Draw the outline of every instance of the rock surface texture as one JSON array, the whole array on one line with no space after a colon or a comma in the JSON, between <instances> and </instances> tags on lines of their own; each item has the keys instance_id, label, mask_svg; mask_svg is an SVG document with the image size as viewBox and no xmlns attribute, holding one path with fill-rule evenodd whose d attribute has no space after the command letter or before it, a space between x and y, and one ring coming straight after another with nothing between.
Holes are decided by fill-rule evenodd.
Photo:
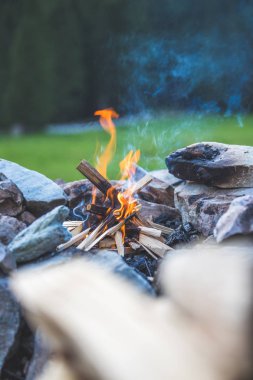
<instances>
[{"instance_id":1,"label":"rock surface texture","mask_svg":"<svg viewBox=\"0 0 253 380\"><path fill-rule=\"evenodd\" d=\"M10 243L18 233L19 233L26 228L26 225L22 222L13 217L2 215L0 213L0 242L1 242L6 245Z\"/></svg>"},{"instance_id":2,"label":"rock surface texture","mask_svg":"<svg viewBox=\"0 0 253 380\"><path fill-rule=\"evenodd\" d=\"M181 214L183 223L191 223L197 231L201 233L205 236L211 235L219 219L228 209L231 203L234 199L245 195L249 195L253 196L253 188L229 189L219 189L195 183L183 183L176 188L175 193L175 205Z\"/></svg>"},{"instance_id":3,"label":"rock surface texture","mask_svg":"<svg viewBox=\"0 0 253 380\"><path fill-rule=\"evenodd\" d=\"M15 163L2 159L0 161L0 174L2 174L8 179L15 183L15 184L23 194L26 204L27 211L31 211L34 215L39 216L49 211L55 207L66 203L66 196L61 188L55 183L49 179L45 176L37 172L23 167Z\"/></svg>"},{"instance_id":4,"label":"rock surface texture","mask_svg":"<svg viewBox=\"0 0 253 380\"><path fill-rule=\"evenodd\" d=\"M54 251L58 245L65 242L71 238L71 234L67 230L62 224L68 215L70 210L64 206L58 206L53 210L39 218L32 224L16 236L14 240L9 245L9 249L16 258L16 262L26 262L37 258L46 253Z\"/></svg>"},{"instance_id":5,"label":"rock surface texture","mask_svg":"<svg viewBox=\"0 0 253 380\"><path fill-rule=\"evenodd\" d=\"M222 188L230 188L253 187L253 147L234 145L229 145L212 142L205 142L194 144L178 150L171 154L166 159L166 164L169 170L169 172L179 178Z\"/></svg>"},{"instance_id":6,"label":"rock surface texture","mask_svg":"<svg viewBox=\"0 0 253 380\"><path fill-rule=\"evenodd\" d=\"M237 234L241 234L245 235L253 232L253 195L251 196L246 196L235 199L231 204L226 212L219 220L214 231L217 242L220 242L232 236Z\"/></svg>"},{"instance_id":7,"label":"rock surface texture","mask_svg":"<svg viewBox=\"0 0 253 380\"><path fill-rule=\"evenodd\" d=\"M23 208L23 196L22 194L16 185L11 181L7 179L0 181L0 214L11 216L16 216L22 212Z\"/></svg>"},{"instance_id":8,"label":"rock surface texture","mask_svg":"<svg viewBox=\"0 0 253 380\"><path fill-rule=\"evenodd\" d=\"M18 333L20 325L20 318L19 307L8 288L8 280L5 278L0 278L0 379L4 363L14 347Z\"/></svg>"}]
</instances>

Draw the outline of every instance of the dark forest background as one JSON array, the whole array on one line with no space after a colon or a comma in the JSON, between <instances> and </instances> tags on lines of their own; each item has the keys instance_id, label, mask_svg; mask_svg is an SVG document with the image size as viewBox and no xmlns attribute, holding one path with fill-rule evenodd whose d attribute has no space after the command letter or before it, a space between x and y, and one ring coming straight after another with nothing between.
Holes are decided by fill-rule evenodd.
<instances>
[{"instance_id":1,"label":"dark forest background","mask_svg":"<svg viewBox=\"0 0 253 380\"><path fill-rule=\"evenodd\" d=\"M113 106L122 114L135 114L148 109L159 110L192 110L200 112L228 114L242 112L251 112L253 107L253 5L251 0L215 0L209 1L187 0L0 0L0 130L5 130L18 123L31 130L39 129L49 123L62 123L83 120L91 116L96 108Z\"/></svg>"}]
</instances>

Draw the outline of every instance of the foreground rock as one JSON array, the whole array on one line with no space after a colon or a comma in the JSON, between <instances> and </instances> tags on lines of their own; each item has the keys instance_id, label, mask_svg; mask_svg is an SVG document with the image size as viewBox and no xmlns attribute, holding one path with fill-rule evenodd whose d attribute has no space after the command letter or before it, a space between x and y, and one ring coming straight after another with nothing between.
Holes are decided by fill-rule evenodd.
<instances>
[{"instance_id":1,"label":"foreground rock","mask_svg":"<svg viewBox=\"0 0 253 380\"><path fill-rule=\"evenodd\" d=\"M22 193L24 197L26 202L26 206L27 210L32 212L34 215L39 216L49 211L55 207L66 203L66 197L62 189L55 183L43 175L37 172L23 167L15 163L2 159L0 161L0 173L16 184L16 185Z\"/></svg>"},{"instance_id":2,"label":"foreground rock","mask_svg":"<svg viewBox=\"0 0 253 380\"><path fill-rule=\"evenodd\" d=\"M126 264L126 262L115 252L111 250L102 249L98 250L94 249L94 250L88 253L78 249L74 247L71 247L63 251L51 254L46 257L43 257L36 262L26 264L25 268L34 270L40 268L46 268L59 265L67 262L79 257L83 257L87 260L95 263L106 269L127 281L131 283L136 287L142 292L147 294L154 295L155 293L153 288L147 280L138 272L133 268Z\"/></svg>"},{"instance_id":3,"label":"foreground rock","mask_svg":"<svg viewBox=\"0 0 253 380\"><path fill-rule=\"evenodd\" d=\"M253 188L229 189L220 189L209 187L208 186L194 183L183 183L176 188L175 193L175 205L182 215L183 223L191 223L194 227L194 228L205 236L211 235L219 219L228 209L231 203L235 198L247 195L253 196Z\"/></svg>"},{"instance_id":4,"label":"foreground rock","mask_svg":"<svg viewBox=\"0 0 253 380\"><path fill-rule=\"evenodd\" d=\"M155 295L154 289L144 277L135 270L125 263L121 256L117 253L112 251L102 250L98 250L93 254L89 254L85 256L88 260L95 263L117 275L125 280L130 282L142 292L152 295Z\"/></svg>"},{"instance_id":5,"label":"foreground rock","mask_svg":"<svg viewBox=\"0 0 253 380\"><path fill-rule=\"evenodd\" d=\"M20 318L19 307L17 303L14 299L8 287L8 282L6 278L0 278L0 378L2 378L1 375L4 364L8 356L14 348L18 333L20 325Z\"/></svg>"},{"instance_id":6,"label":"foreground rock","mask_svg":"<svg viewBox=\"0 0 253 380\"><path fill-rule=\"evenodd\" d=\"M193 181L204 184L225 188L230 188L253 187L253 147L246 146L232 145L210 142L204 142L191 145L185 148L177 150L166 158L166 164L170 172L177 177L183 179Z\"/></svg>"},{"instance_id":7,"label":"foreground rock","mask_svg":"<svg viewBox=\"0 0 253 380\"><path fill-rule=\"evenodd\" d=\"M0 181L0 214L11 216L16 216L22 212L23 208L23 203L24 199L22 194L16 185L11 181L7 179L3 179L5 180Z\"/></svg>"},{"instance_id":8,"label":"foreground rock","mask_svg":"<svg viewBox=\"0 0 253 380\"><path fill-rule=\"evenodd\" d=\"M58 245L65 242L71 238L71 235L66 228L62 226L63 221L65 220L69 213L69 209L64 206L60 206L41 217L28 227L16 236L16 237L9 245L9 250L15 257L18 263L30 261L35 259L46 253L54 251Z\"/></svg>"},{"instance_id":9,"label":"foreground rock","mask_svg":"<svg viewBox=\"0 0 253 380\"><path fill-rule=\"evenodd\" d=\"M232 236L237 234L241 234L245 235L253 232L253 196L245 196L236 199L233 201L226 212L219 220L214 231L217 242L220 242Z\"/></svg>"},{"instance_id":10,"label":"foreground rock","mask_svg":"<svg viewBox=\"0 0 253 380\"><path fill-rule=\"evenodd\" d=\"M34 347L33 356L30 363L25 380L32 380L37 379L43 370L43 368L50 356L49 351L45 346L45 344L41 335L39 331L38 330L35 334L34 341Z\"/></svg>"},{"instance_id":11,"label":"foreground rock","mask_svg":"<svg viewBox=\"0 0 253 380\"><path fill-rule=\"evenodd\" d=\"M36 328L40 326L47 338L48 343L55 355L51 363L57 365L54 369L46 367L40 379L90 379L131 380L135 379L158 380L172 379L177 380L215 380L251 379L253 374L252 355L252 276L253 272L252 261L239 254L232 255L228 249L216 252L210 251L205 246L204 250L186 250L178 255L171 255L163 265L160 272L160 280L163 297L154 298L146 297L116 277L94 264L81 259L68 264L35 272L24 271L14 276L12 285L16 295L24 307L27 316ZM63 371L57 364L61 363L67 371Z\"/></svg>"},{"instance_id":12,"label":"foreground rock","mask_svg":"<svg viewBox=\"0 0 253 380\"><path fill-rule=\"evenodd\" d=\"M0 214L0 242L1 242L6 245L10 243L18 233L19 233L26 228L26 225L22 222L13 217L6 216Z\"/></svg>"}]
</instances>

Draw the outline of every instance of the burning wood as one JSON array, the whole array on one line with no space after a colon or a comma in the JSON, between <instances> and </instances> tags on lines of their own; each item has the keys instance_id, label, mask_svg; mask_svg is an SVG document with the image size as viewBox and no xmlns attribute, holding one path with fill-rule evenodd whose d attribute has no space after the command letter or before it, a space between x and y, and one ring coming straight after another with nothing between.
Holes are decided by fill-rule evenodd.
<instances>
[{"instance_id":1,"label":"burning wood","mask_svg":"<svg viewBox=\"0 0 253 380\"><path fill-rule=\"evenodd\" d=\"M98 159L97 169L88 162L83 159L76 168L94 185L92 196L92 202L86 205L84 210L96 216L95 220L88 230L82 231L85 225L81 222L69 221L64 224L74 236L70 241L58 247L59 251L76 244L78 248L87 251L95 247L117 248L118 252L121 256L128 252L133 252L142 247L153 257L161 257L171 248L164 243L163 235L168 235L171 231L165 227L153 224L144 218L140 216L139 212L142 206L137 198L137 194L147 185L153 180L153 176L147 174L139 180L134 183L131 179L134 177L136 166L140 156L139 149L135 152L131 150L120 163L121 177L122 181L129 180L127 188L122 184L113 185L107 179L107 165L111 162L116 145L116 128L111 118L117 118L118 114L111 109L97 111L95 115L100 116L100 121L101 125L110 136L110 140L102 155ZM96 202L97 194L97 190L103 194L104 198L103 204Z\"/></svg>"},{"instance_id":2,"label":"burning wood","mask_svg":"<svg viewBox=\"0 0 253 380\"><path fill-rule=\"evenodd\" d=\"M138 248L142 247L153 257L161 257L171 249L163 241L162 235L171 231L165 227L154 224L141 218L138 213L142 205L136 199L135 195L148 184L152 181L151 175L146 175L138 181L126 189L122 189L116 186L114 186L86 161L84 160L78 165L77 169L92 182L93 185L105 195L106 199L106 206L102 206L95 203L91 203L86 206L86 211L97 215L103 219L100 223L82 231L83 227L82 221L68 221L63 224L75 236L66 243L59 246L57 250L62 250L68 248L73 245L77 245L77 248L87 251L96 246L100 248L112 248L116 247L120 255L124 256L125 252L133 252Z\"/></svg>"}]
</instances>

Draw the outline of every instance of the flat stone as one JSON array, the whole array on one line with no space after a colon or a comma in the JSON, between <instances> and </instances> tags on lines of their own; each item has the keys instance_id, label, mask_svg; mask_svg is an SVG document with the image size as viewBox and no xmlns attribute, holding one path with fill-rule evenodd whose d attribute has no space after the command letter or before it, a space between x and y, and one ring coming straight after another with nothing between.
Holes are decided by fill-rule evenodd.
<instances>
[{"instance_id":1,"label":"flat stone","mask_svg":"<svg viewBox=\"0 0 253 380\"><path fill-rule=\"evenodd\" d=\"M0 161L0 173L4 174L7 178L16 184L16 185L22 193L26 202L26 206L27 210L32 212L34 215L39 216L51 210L55 207L66 203L66 197L62 189L55 183L49 179L45 176L37 172L23 167L15 163L2 159Z\"/></svg>"},{"instance_id":2,"label":"flat stone","mask_svg":"<svg viewBox=\"0 0 253 380\"><path fill-rule=\"evenodd\" d=\"M253 147L236 145L231 145L212 142L203 142L188 146L182 149L180 149L169 155L166 159L166 164L170 172L174 175L179 178L222 188L232 188L253 187Z\"/></svg>"},{"instance_id":3,"label":"flat stone","mask_svg":"<svg viewBox=\"0 0 253 380\"><path fill-rule=\"evenodd\" d=\"M15 256L17 263L25 262L33 260L47 253L55 250L58 245L69 240L72 236L62 224L68 215L70 210L64 206L59 206L41 217L20 233L15 238L8 246L11 252Z\"/></svg>"},{"instance_id":4,"label":"flat stone","mask_svg":"<svg viewBox=\"0 0 253 380\"><path fill-rule=\"evenodd\" d=\"M220 218L228 209L231 203L234 199L245 195L249 195L253 196L253 188L224 189L220 189L194 183L183 183L176 188L175 193L175 205L181 214L183 223L191 223L196 230L205 236L212 235L215 227Z\"/></svg>"},{"instance_id":5,"label":"flat stone","mask_svg":"<svg viewBox=\"0 0 253 380\"><path fill-rule=\"evenodd\" d=\"M6 179L7 180L0 181L0 214L11 216L16 216L22 212L24 199L22 194L16 185L10 180Z\"/></svg>"},{"instance_id":6,"label":"flat stone","mask_svg":"<svg viewBox=\"0 0 253 380\"><path fill-rule=\"evenodd\" d=\"M157 223L166 225L167 226L173 228L175 228L179 226L181 222L181 216L179 212L176 208L161 204L149 202L143 200L139 200L140 204L141 202L142 207L139 213L143 219L150 219Z\"/></svg>"},{"instance_id":7,"label":"flat stone","mask_svg":"<svg viewBox=\"0 0 253 380\"><path fill-rule=\"evenodd\" d=\"M0 242L1 242L6 245L10 243L15 237L16 235L26 228L26 225L22 222L13 217L2 215L0 213Z\"/></svg>"},{"instance_id":8,"label":"flat stone","mask_svg":"<svg viewBox=\"0 0 253 380\"><path fill-rule=\"evenodd\" d=\"M253 232L253 195L245 195L247 196L240 197L233 200L228 209L221 217L218 222L216 226L214 231L214 235L218 243L232 236L239 234L246 235Z\"/></svg>"},{"instance_id":9,"label":"flat stone","mask_svg":"<svg viewBox=\"0 0 253 380\"><path fill-rule=\"evenodd\" d=\"M8 287L8 280L5 278L0 278L0 378L2 378L1 375L4 364L8 356L13 350L17 339L20 326L20 316L19 307L17 303L11 293Z\"/></svg>"}]
</instances>

